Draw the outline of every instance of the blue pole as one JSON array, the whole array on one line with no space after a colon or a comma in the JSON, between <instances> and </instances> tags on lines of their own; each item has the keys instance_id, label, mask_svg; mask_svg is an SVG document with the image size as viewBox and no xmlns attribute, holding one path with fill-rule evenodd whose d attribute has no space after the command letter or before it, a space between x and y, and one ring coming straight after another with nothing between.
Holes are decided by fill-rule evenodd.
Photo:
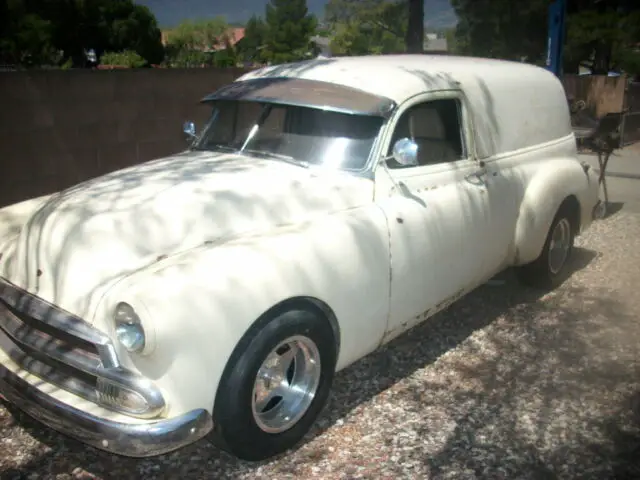
<instances>
[{"instance_id":1,"label":"blue pole","mask_svg":"<svg viewBox=\"0 0 640 480\"><path fill-rule=\"evenodd\" d=\"M559 77L562 75L562 57L563 53L566 24L566 0L555 0L548 6L548 32L547 49L546 68Z\"/></svg>"}]
</instances>

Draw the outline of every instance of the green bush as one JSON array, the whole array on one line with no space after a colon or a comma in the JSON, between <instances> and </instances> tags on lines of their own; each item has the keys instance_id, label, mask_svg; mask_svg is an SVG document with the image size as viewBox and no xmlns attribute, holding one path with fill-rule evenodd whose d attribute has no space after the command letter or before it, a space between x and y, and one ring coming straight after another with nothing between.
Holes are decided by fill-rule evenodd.
<instances>
[{"instance_id":1,"label":"green bush","mask_svg":"<svg viewBox=\"0 0 640 480\"><path fill-rule=\"evenodd\" d=\"M116 66L130 68L137 68L145 66L146 62L139 54L131 50L127 50L120 52L106 52L101 56L100 63L104 65Z\"/></svg>"}]
</instances>

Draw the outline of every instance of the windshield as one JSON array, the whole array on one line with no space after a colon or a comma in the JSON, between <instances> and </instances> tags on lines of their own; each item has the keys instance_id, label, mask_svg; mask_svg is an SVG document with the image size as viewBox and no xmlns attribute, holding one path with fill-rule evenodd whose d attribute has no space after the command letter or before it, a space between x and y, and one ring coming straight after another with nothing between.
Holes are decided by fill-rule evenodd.
<instances>
[{"instance_id":1,"label":"windshield","mask_svg":"<svg viewBox=\"0 0 640 480\"><path fill-rule=\"evenodd\" d=\"M332 167L353 170L363 170L369 157L374 141L380 130L383 121L381 117L341 113L315 108L248 101L225 101L215 101L212 117L193 147L199 150L217 150L242 151L250 155L262 155L289 160L297 163Z\"/></svg>"}]
</instances>

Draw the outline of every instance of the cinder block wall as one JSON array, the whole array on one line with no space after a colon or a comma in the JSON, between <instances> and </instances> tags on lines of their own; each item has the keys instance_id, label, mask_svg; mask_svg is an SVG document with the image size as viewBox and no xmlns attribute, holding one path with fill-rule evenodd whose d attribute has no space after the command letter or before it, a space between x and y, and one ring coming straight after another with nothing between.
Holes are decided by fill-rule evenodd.
<instances>
[{"instance_id":1,"label":"cinder block wall","mask_svg":"<svg viewBox=\"0 0 640 480\"><path fill-rule=\"evenodd\" d=\"M88 70L54 71L0 72L0 206L60 190L79 182L111 171L183 150L186 145L182 127L183 121L194 120L200 127L209 115L209 109L198 102L203 96L243 74L241 69L142 69L104 71Z\"/></svg>"}]
</instances>

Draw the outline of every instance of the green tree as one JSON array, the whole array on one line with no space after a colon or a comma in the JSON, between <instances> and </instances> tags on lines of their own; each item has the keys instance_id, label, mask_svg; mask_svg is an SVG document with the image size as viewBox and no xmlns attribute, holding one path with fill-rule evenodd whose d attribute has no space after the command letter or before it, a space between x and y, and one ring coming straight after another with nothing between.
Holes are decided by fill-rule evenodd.
<instances>
[{"instance_id":1,"label":"green tree","mask_svg":"<svg viewBox=\"0 0 640 480\"><path fill-rule=\"evenodd\" d=\"M331 49L336 55L357 55L395 53L404 51L407 31L408 11L406 0L391 1L379 0L329 0L325 8L325 19L334 33L330 43Z\"/></svg>"},{"instance_id":2,"label":"green tree","mask_svg":"<svg viewBox=\"0 0 640 480\"><path fill-rule=\"evenodd\" d=\"M533 0L516 4L511 0L451 0L459 19L455 37L457 50L463 54L517 60L524 60L542 65L546 52L548 9L549 2L545 0ZM640 3L635 0L567 0L567 30L563 60L565 73L578 73L579 66L588 66L595 74L604 74L613 68L621 68L627 72L637 68L638 54L634 46L640 42Z\"/></svg>"},{"instance_id":3,"label":"green tree","mask_svg":"<svg viewBox=\"0 0 640 480\"><path fill-rule=\"evenodd\" d=\"M42 51L46 53L45 57L51 56L49 52L64 52L60 62L66 62L70 58L75 66L82 66L85 60L84 50L94 49L99 56L105 51L122 51L128 49L135 51L144 58L146 62L156 63L162 60L163 52L158 26L155 18L148 8L136 5L130 0L4 0L3 7L9 19L5 27L0 30L0 56L18 58L20 62L26 62L25 58L31 58L30 62L44 62ZM30 55L19 54L26 48Z\"/></svg>"},{"instance_id":4,"label":"green tree","mask_svg":"<svg viewBox=\"0 0 640 480\"><path fill-rule=\"evenodd\" d=\"M216 17L212 19L193 21L188 20L181 23L169 34L168 44L176 48L192 50L201 49L212 49L223 42L228 35L229 27L223 17Z\"/></svg>"},{"instance_id":5,"label":"green tree","mask_svg":"<svg viewBox=\"0 0 640 480\"><path fill-rule=\"evenodd\" d=\"M638 54L634 47L640 42L640 11L625 12L610 7L603 9L596 4L594 8L577 11L569 16L567 38L564 57L565 71L569 73L577 73L581 65L591 69L593 74L607 74L610 70L619 68L632 73L637 73Z\"/></svg>"},{"instance_id":6,"label":"green tree","mask_svg":"<svg viewBox=\"0 0 640 480\"><path fill-rule=\"evenodd\" d=\"M406 35L406 47L408 53L422 53L424 48L424 0L408 0L408 23Z\"/></svg>"},{"instance_id":7,"label":"green tree","mask_svg":"<svg viewBox=\"0 0 640 480\"><path fill-rule=\"evenodd\" d=\"M223 41L224 47L215 52L214 57L214 66L220 68L236 67L238 60L238 54L232 42L230 37L225 36Z\"/></svg>"},{"instance_id":8,"label":"green tree","mask_svg":"<svg viewBox=\"0 0 640 480\"><path fill-rule=\"evenodd\" d=\"M167 49L167 62L173 66L179 67L216 66L216 56L224 55L216 51L229 46L229 26L221 16L216 18L197 21L188 20L181 23L169 34Z\"/></svg>"},{"instance_id":9,"label":"green tree","mask_svg":"<svg viewBox=\"0 0 640 480\"><path fill-rule=\"evenodd\" d=\"M244 36L238 46L238 56L244 61L254 61L258 62L262 60L262 52L265 46L267 35L267 27L263 19L254 15L248 21L245 27L245 31Z\"/></svg>"},{"instance_id":10,"label":"green tree","mask_svg":"<svg viewBox=\"0 0 640 480\"><path fill-rule=\"evenodd\" d=\"M314 15L310 14L308 10L306 0L271 0L266 7L266 32L264 58L272 63L282 63L300 60L306 58L312 51L311 38L314 34L317 26L317 21Z\"/></svg>"},{"instance_id":11,"label":"green tree","mask_svg":"<svg viewBox=\"0 0 640 480\"><path fill-rule=\"evenodd\" d=\"M116 52L127 50L135 51L149 63L161 63L164 54L160 32L155 17L147 7L136 5L130 0L32 0L55 26L54 43L65 51L65 57L71 57L76 67L84 62L84 50L94 49L99 58L106 50Z\"/></svg>"},{"instance_id":12,"label":"green tree","mask_svg":"<svg viewBox=\"0 0 640 480\"><path fill-rule=\"evenodd\" d=\"M120 50L128 49L134 51L148 63L159 63L163 60L164 54L164 50L161 41L161 33L154 16L146 6L134 5L131 11L126 15L109 17L105 18L105 22L108 26L107 31L108 44L113 48Z\"/></svg>"},{"instance_id":13,"label":"green tree","mask_svg":"<svg viewBox=\"0 0 640 480\"><path fill-rule=\"evenodd\" d=\"M524 59L533 63L542 63L546 48L547 26L547 11L549 0L530 0L526 2L515 2L511 0L452 0L451 3L459 19L456 31L456 45L461 53L469 55L516 60Z\"/></svg>"},{"instance_id":14,"label":"green tree","mask_svg":"<svg viewBox=\"0 0 640 480\"><path fill-rule=\"evenodd\" d=\"M29 9L24 2L16 0L3 0L0 4L0 61L12 64L27 66L56 63L56 50L53 44L53 29L52 22L42 15Z\"/></svg>"},{"instance_id":15,"label":"green tree","mask_svg":"<svg viewBox=\"0 0 640 480\"><path fill-rule=\"evenodd\" d=\"M36 14L26 14L14 19L9 23L6 36L0 40L0 52L2 52L3 61L11 64L27 66L49 65L56 64L59 59L55 48L52 43L51 23Z\"/></svg>"},{"instance_id":16,"label":"green tree","mask_svg":"<svg viewBox=\"0 0 640 480\"><path fill-rule=\"evenodd\" d=\"M455 55L459 53L458 44L457 46L456 29L454 28L449 28L444 31L444 36L447 42L448 52Z\"/></svg>"}]
</instances>

